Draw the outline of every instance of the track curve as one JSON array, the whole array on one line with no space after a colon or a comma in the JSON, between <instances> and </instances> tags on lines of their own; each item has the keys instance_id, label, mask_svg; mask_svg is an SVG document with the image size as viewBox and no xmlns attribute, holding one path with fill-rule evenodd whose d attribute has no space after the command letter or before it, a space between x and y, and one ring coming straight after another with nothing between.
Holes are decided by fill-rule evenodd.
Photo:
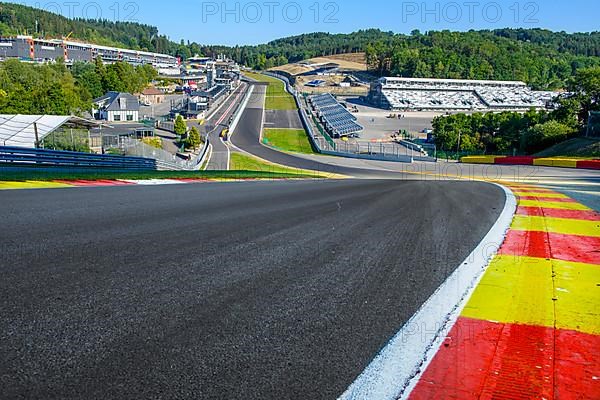
<instances>
[{"instance_id":1,"label":"track curve","mask_svg":"<svg viewBox=\"0 0 600 400\"><path fill-rule=\"evenodd\" d=\"M505 200L501 189L484 183L448 182L345 180L341 181L259 182L148 187L122 187L11 191L1 192L3 245L1 256L0 351L4 356L0 371L5 398L219 398L242 399L287 398L333 399L342 393L381 348L474 248L496 220Z\"/></svg>"}]
</instances>

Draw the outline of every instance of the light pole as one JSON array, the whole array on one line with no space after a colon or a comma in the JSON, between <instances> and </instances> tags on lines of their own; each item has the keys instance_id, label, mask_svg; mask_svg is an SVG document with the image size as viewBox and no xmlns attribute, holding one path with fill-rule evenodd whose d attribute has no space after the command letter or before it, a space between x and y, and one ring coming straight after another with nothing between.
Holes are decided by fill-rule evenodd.
<instances>
[{"instance_id":1,"label":"light pole","mask_svg":"<svg viewBox=\"0 0 600 400\"><path fill-rule=\"evenodd\" d=\"M456 150L457 160L459 159L460 144L461 138L461 131L459 131L457 146L457 152Z\"/></svg>"}]
</instances>

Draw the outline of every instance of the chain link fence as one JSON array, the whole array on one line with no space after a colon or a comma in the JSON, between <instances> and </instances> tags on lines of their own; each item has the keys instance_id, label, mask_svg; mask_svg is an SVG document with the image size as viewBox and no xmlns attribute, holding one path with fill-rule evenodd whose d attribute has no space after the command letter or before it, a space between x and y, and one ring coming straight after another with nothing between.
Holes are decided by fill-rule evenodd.
<instances>
[{"instance_id":1,"label":"chain link fence","mask_svg":"<svg viewBox=\"0 0 600 400\"><path fill-rule=\"evenodd\" d=\"M119 141L119 149L123 154L148 158L156 160L159 169L176 170L199 170L206 154L208 149L209 144L206 140L199 154L189 160L185 160L176 155L161 149L156 148L134 139L126 137L122 137Z\"/></svg>"}]
</instances>

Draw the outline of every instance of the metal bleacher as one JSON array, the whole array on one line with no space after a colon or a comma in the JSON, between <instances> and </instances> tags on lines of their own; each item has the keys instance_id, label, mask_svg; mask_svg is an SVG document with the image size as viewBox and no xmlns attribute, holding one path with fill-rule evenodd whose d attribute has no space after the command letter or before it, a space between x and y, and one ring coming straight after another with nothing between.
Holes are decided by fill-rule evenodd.
<instances>
[{"instance_id":1,"label":"metal bleacher","mask_svg":"<svg viewBox=\"0 0 600 400\"><path fill-rule=\"evenodd\" d=\"M4 146L0 146L0 167L45 167L92 168L96 169L101 168L115 170L153 170L157 169L157 161L153 159L138 157L128 157L113 155L100 155L89 153L40 149L35 149L19 147Z\"/></svg>"},{"instance_id":2,"label":"metal bleacher","mask_svg":"<svg viewBox=\"0 0 600 400\"><path fill-rule=\"evenodd\" d=\"M318 95L310 96L308 99L314 110L331 136L336 137L346 136L358 133L362 131L363 127L356 122L357 118L339 103L332 95L327 93Z\"/></svg>"}]
</instances>

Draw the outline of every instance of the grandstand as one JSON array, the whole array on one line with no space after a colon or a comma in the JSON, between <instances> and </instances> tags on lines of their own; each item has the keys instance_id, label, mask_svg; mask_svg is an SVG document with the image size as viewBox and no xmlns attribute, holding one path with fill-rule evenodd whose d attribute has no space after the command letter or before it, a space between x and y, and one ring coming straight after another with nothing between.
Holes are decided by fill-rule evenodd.
<instances>
[{"instance_id":1,"label":"grandstand","mask_svg":"<svg viewBox=\"0 0 600 400\"><path fill-rule=\"evenodd\" d=\"M330 93L325 94L309 96L308 100L314 110L325 128L332 137L336 138L358 134L364 128L356 122L357 118L339 103Z\"/></svg>"},{"instance_id":2,"label":"grandstand","mask_svg":"<svg viewBox=\"0 0 600 400\"><path fill-rule=\"evenodd\" d=\"M458 111L509 110L516 111L527 110L531 108L542 109L549 107L557 93L551 92L540 92L531 90L524 82L514 81L455 80L445 79L397 78L384 77L372 83L368 98L371 103L378 107L395 111L417 111L421 110Z\"/></svg>"},{"instance_id":3,"label":"grandstand","mask_svg":"<svg viewBox=\"0 0 600 400\"><path fill-rule=\"evenodd\" d=\"M105 64L121 61L134 65L150 64L162 75L178 75L180 71L180 64L178 59L170 55L112 47L74 41L70 41L59 39L40 39L29 36L17 36L15 37L0 37L0 59L14 58L24 61L38 63L53 62L59 58L63 58L68 66L77 61L90 62L100 56Z\"/></svg>"}]
</instances>

